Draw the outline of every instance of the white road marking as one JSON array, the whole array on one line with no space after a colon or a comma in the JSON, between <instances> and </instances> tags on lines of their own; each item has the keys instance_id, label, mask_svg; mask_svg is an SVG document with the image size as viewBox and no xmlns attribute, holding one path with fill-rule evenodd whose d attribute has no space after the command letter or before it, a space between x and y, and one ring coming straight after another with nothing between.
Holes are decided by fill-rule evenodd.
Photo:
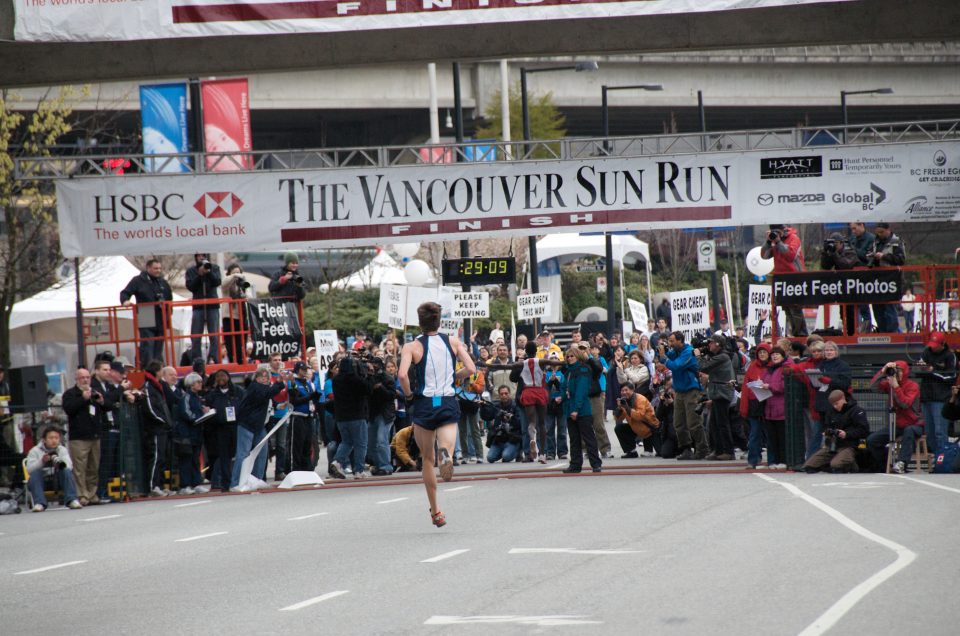
<instances>
[{"instance_id":1,"label":"white road marking","mask_svg":"<svg viewBox=\"0 0 960 636\"><path fill-rule=\"evenodd\" d=\"M424 625L493 624L503 624L510 623L535 626L552 626L602 624L602 621L588 620L589 617L581 615L554 615L532 616L502 615L482 615L480 616L433 616L426 620Z\"/></svg>"},{"instance_id":2,"label":"white road marking","mask_svg":"<svg viewBox=\"0 0 960 636\"><path fill-rule=\"evenodd\" d=\"M916 553L897 543L873 533L828 505L802 491L792 484L779 481L763 474L756 473L755 476L783 487L796 496L824 512L849 530L867 539L891 550L897 555L896 560L850 590L839 599L801 632L799 636L812 636L825 633L831 628L862 599L874 589L916 560Z\"/></svg>"},{"instance_id":3,"label":"white road marking","mask_svg":"<svg viewBox=\"0 0 960 636\"><path fill-rule=\"evenodd\" d=\"M460 550L455 550L430 558L421 561L421 563L434 563L471 551L468 549L458 549Z\"/></svg>"},{"instance_id":4,"label":"white road marking","mask_svg":"<svg viewBox=\"0 0 960 636\"><path fill-rule=\"evenodd\" d=\"M114 515L109 515L97 517L80 519L81 521L88 522L104 520L118 518L122 516L121 514L112 514Z\"/></svg>"},{"instance_id":5,"label":"white road marking","mask_svg":"<svg viewBox=\"0 0 960 636\"><path fill-rule=\"evenodd\" d=\"M184 538L175 540L175 542L188 542L196 540L203 539L216 536L228 534L229 533L225 531L221 531L207 534Z\"/></svg>"},{"instance_id":6,"label":"white road marking","mask_svg":"<svg viewBox=\"0 0 960 636\"><path fill-rule=\"evenodd\" d=\"M212 500L200 500L198 501L194 501L186 503L175 505L172 507L177 508L195 506L200 505L207 504L212 502Z\"/></svg>"},{"instance_id":7,"label":"white road marking","mask_svg":"<svg viewBox=\"0 0 960 636\"><path fill-rule=\"evenodd\" d=\"M316 597L279 609L278 611L295 611L321 602L349 593L349 590L341 590L332 592Z\"/></svg>"},{"instance_id":8,"label":"white road marking","mask_svg":"<svg viewBox=\"0 0 960 636\"><path fill-rule=\"evenodd\" d=\"M869 489L895 485L901 485L894 482L868 481L862 482L836 482L814 483L810 485L813 487L840 487L846 489Z\"/></svg>"},{"instance_id":9,"label":"white road marking","mask_svg":"<svg viewBox=\"0 0 960 636\"><path fill-rule=\"evenodd\" d=\"M301 516L287 519L289 521L295 521L308 519L326 515L330 513L327 512L318 512L320 513L315 513Z\"/></svg>"},{"instance_id":10,"label":"white road marking","mask_svg":"<svg viewBox=\"0 0 960 636\"><path fill-rule=\"evenodd\" d=\"M73 561L24 571L16 572L15 575L22 575L39 573L52 570L85 563L89 562L86 560L79 560L77 561Z\"/></svg>"},{"instance_id":11,"label":"white road marking","mask_svg":"<svg viewBox=\"0 0 960 636\"><path fill-rule=\"evenodd\" d=\"M398 498L392 499L376 502L378 504L389 504L403 501L408 500L408 497L402 497Z\"/></svg>"},{"instance_id":12,"label":"white road marking","mask_svg":"<svg viewBox=\"0 0 960 636\"><path fill-rule=\"evenodd\" d=\"M597 555L637 554L647 552L644 550L622 550L600 549L551 548L512 548L507 554L530 554L553 553L572 554Z\"/></svg>"},{"instance_id":13,"label":"white road marking","mask_svg":"<svg viewBox=\"0 0 960 636\"><path fill-rule=\"evenodd\" d=\"M546 468L549 469L555 469L568 467L569 463L565 461L564 461L551 465Z\"/></svg>"},{"instance_id":14,"label":"white road marking","mask_svg":"<svg viewBox=\"0 0 960 636\"><path fill-rule=\"evenodd\" d=\"M960 494L960 489L957 489L949 487L933 482L918 479L902 475L891 475L891 476L907 480L918 483L923 485L948 491Z\"/></svg>"},{"instance_id":15,"label":"white road marking","mask_svg":"<svg viewBox=\"0 0 960 636\"><path fill-rule=\"evenodd\" d=\"M473 487L469 485L465 485L444 490L443 492L453 492L468 489Z\"/></svg>"}]
</instances>

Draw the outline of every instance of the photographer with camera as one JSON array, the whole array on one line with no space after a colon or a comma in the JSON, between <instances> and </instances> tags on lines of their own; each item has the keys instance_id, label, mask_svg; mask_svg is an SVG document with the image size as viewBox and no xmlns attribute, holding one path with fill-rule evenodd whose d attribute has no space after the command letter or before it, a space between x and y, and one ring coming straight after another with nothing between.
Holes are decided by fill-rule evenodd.
<instances>
[{"instance_id":1,"label":"photographer with camera","mask_svg":"<svg viewBox=\"0 0 960 636\"><path fill-rule=\"evenodd\" d=\"M292 379L292 374L286 372L275 381L271 382L272 371L270 365L262 364L255 373L253 381L247 386L237 409L237 440L230 485L231 491L238 487L243 463L252 450L265 436L271 400L281 392L286 390L286 382ZM265 476L268 450L264 445L254 462L252 476L262 480Z\"/></svg>"},{"instance_id":2,"label":"photographer with camera","mask_svg":"<svg viewBox=\"0 0 960 636\"><path fill-rule=\"evenodd\" d=\"M44 479L47 474L55 475L59 487L63 492L64 499L70 509L78 509L82 507L77 498L76 487L73 474L73 465L67 448L61 444L61 432L55 427L49 427L42 432L41 443L31 449L26 458L26 470L29 475L27 486L33 498L33 512L43 512L48 506L45 495Z\"/></svg>"},{"instance_id":3,"label":"photographer with camera","mask_svg":"<svg viewBox=\"0 0 960 636\"><path fill-rule=\"evenodd\" d=\"M706 385L706 396L711 401L709 433L713 450L706 458L712 461L732 461L735 457L730 417L730 407L735 398L735 372L731 357L726 351L726 338L720 334L709 337L706 348L695 349L695 354L699 359L699 371L702 383Z\"/></svg>"},{"instance_id":4,"label":"photographer with camera","mask_svg":"<svg viewBox=\"0 0 960 636\"><path fill-rule=\"evenodd\" d=\"M219 320L219 304L215 303L208 304L196 304L192 306L191 339L191 349L194 359L198 358L215 361L219 361L219 345L217 336L209 336L209 350L205 359L202 350L202 335L205 329L210 335L218 330ZM185 283L188 290L192 292L194 301L201 301L219 298L218 288L221 284L221 275L220 268L211 262L209 253L194 253L195 264L186 270L185 277Z\"/></svg>"},{"instance_id":5,"label":"photographer with camera","mask_svg":"<svg viewBox=\"0 0 960 636\"><path fill-rule=\"evenodd\" d=\"M151 258L146 263L144 271L130 280L126 287L120 292L119 300L123 306L130 307L134 299L138 305L154 303L152 314L147 307L137 312L139 339L139 368L143 369L151 361L155 359L163 360L163 341L164 329L163 314L160 303L164 301L173 301L172 290L166 280L162 278L162 264L157 258Z\"/></svg>"},{"instance_id":6,"label":"photographer with camera","mask_svg":"<svg viewBox=\"0 0 960 636\"><path fill-rule=\"evenodd\" d=\"M866 254L869 267L898 267L905 264L905 251L901 239L891 231L889 223L878 223L875 228L876 238L873 249ZM873 304L873 312L877 322L877 331L884 333L900 333L899 320L897 313L897 303Z\"/></svg>"},{"instance_id":7,"label":"photographer with camera","mask_svg":"<svg viewBox=\"0 0 960 636\"><path fill-rule=\"evenodd\" d=\"M638 458L637 445L639 441L648 439L653 435L654 431L660 427L660 423L651 404L646 397L637 392L634 383L628 381L620 385L620 395L614 415L616 424L614 430L624 452L621 458Z\"/></svg>"},{"instance_id":8,"label":"photographer with camera","mask_svg":"<svg viewBox=\"0 0 960 636\"><path fill-rule=\"evenodd\" d=\"M885 364L872 379L870 383L879 392L889 395L889 406L895 416L896 436L901 439L900 451L892 470L899 474L903 474L913 454L917 438L924 435L924 427L921 415L920 398L920 387L913 381L909 379L910 367L906 361L898 360ZM887 459L887 446L892 440L888 428L872 433L867 438L867 446L873 457L877 472L884 471Z\"/></svg>"},{"instance_id":9,"label":"photographer with camera","mask_svg":"<svg viewBox=\"0 0 960 636\"><path fill-rule=\"evenodd\" d=\"M928 443L932 453L938 453L948 443L948 421L942 414L944 406L951 398L951 390L957 378L957 359L955 353L951 351L943 332L932 332L921 356L919 364L925 368L920 373L920 393Z\"/></svg>"},{"instance_id":10,"label":"photographer with camera","mask_svg":"<svg viewBox=\"0 0 960 636\"><path fill-rule=\"evenodd\" d=\"M369 403L373 386L373 380L370 376L365 362L360 359L358 355L353 354L345 356L340 362L339 370L333 381L333 386L335 405L335 419L342 438L333 461L329 465L328 469L333 478L346 479L344 467L348 461L352 461L353 478L357 480L365 477L364 468L368 435Z\"/></svg>"},{"instance_id":11,"label":"photographer with camera","mask_svg":"<svg viewBox=\"0 0 960 636\"><path fill-rule=\"evenodd\" d=\"M68 418L69 447L70 455L74 462L74 469L79 500L82 505L100 503L96 493L100 453L100 438L104 407L104 395L91 387L91 372L81 366L75 373L76 385L64 392L62 399L63 408Z\"/></svg>"},{"instance_id":12,"label":"photographer with camera","mask_svg":"<svg viewBox=\"0 0 960 636\"><path fill-rule=\"evenodd\" d=\"M256 292L252 285L245 276L241 266L237 263L232 263L227 267L226 274L221 285L221 290L224 297L236 300L250 298L256 298ZM239 364L245 363L243 334L224 335L224 341L227 351L229 362ZM227 308L227 315L223 317L222 328L224 332L240 332L242 325L239 312L243 311L244 305L240 303L231 303Z\"/></svg>"},{"instance_id":13,"label":"photographer with camera","mask_svg":"<svg viewBox=\"0 0 960 636\"><path fill-rule=\"evenodd\" d=\"M766 259L773 258L774 262L773 275L801 272L805 271L801 241L792 227L779 224L771 224L766 240L761 249L761 256ZM807 329L801 306L788 306L783 308L792 336L807 336Z\"/></svg>"},{"instance_id":14,"label":"photographer with camera","mask_svg":"<svg viewBox=\"0 0 960 636\"><path fill-rule=\"evenodd\" d=\"M823 444L803 465L803 470L809 474L824 470L827 465L833 473L857 472L855 453L860 440L869 434L869 422L865 410L840 390L834 390L829 394L830 410L826 413L823 423Z\"/></svg>"},{"instance_id":15,"label":"photographer with camera","mask_svg":"<svg viewBox=\"0 0 960 636\"><path fill-rule=\"evenodd\" d=\"M481 408L481 417L490 424L485 445L488 449L487 456L487 461L491 463L501 460L505 463L513 462L517 457L520 451L522 440L522 431L516 403L511 397L509 386L501 385L498 389L499 403L485 403Z\"/></svg>"},{"instance_id":16,"label":"photographer with camera","mask_svg":"<svg viewBox=\"0 0 960 636\"><path fill-rule=\"evenodd\" d=\"M844 271L851 270L860 265L856 249L850 243L840 232L834 232L824 241L821 253L821 269L826 270ZM844 330L847 335L853 335L856 330L855 312L857 311L855 305L846 305L844 309Z\"/></svg>"},{"instance_id":17,"label":"photographer with camera","mask_svg":"<svg viewBox=\"0 0 960 636\"><path fill-rule=\"evenodd\" d=\"M269 284L268 289L271 298L294 298L301 301L305 296L305 281L302 275L298 273L299 261L298 255L294 252L287 252L284 256L284 267L273 275Z\"/></svg>"},{"instance_id":18,"label":"photographer with camera","mask_svg":"<svg viewBox=\"0 0 960 636\"><path fill-rule=\"evenodd\" d=\"M667 344L669 348L662 342L658 343L658 350L660 361L657 368L661 373L665 368L671 372L674 392L674 416L673 420L678 439L678 448L683 450L676 458L682 461L705 459L709 451L704 433L702 419L696 410L702 394L698 375L699 365L699 358L695 355L693 347L685 342L685 335L681 332L677 331L670 334Z\"/></svg>"}]
</instances>

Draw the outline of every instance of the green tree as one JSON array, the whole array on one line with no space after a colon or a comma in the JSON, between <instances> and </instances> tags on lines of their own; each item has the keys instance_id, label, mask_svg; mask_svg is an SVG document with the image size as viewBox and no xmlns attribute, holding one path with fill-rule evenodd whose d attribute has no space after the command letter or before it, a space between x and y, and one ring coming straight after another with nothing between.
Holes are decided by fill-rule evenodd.
<instances>
[{"instance_id":1,"label":"green tree","mask_svg":"<svg viewBox=\"0 0 960 636\"><path fill-rule=\"evenodd\" d=\"M549 140L560 139L566 136L565 118L554 105L552 93L539 94L528 92L528 105L531 139L545 139ZM485 112L486 123L476 129L477 139L503 139L501 99L501 93L498 89L491 98L490 104ZM510 129L513 140L522 139L522 107L519 86L509 88ZM545 148L539 148L530 155L534 158L548 158L554 156L557 150L549 151Z\"/></svg>"},{"instance_id":2,"label":"green tree","mask_svg":"<svg viewBox=\"0 0 960 636\"><path fill-rule=\"evenodd\" d=\"M15 159L19 157L50 157L51 148L73 129L69 120L72 113L71 100L76 93L72 88L62 88L55 96L49 94L40 100L34 110L24 112L16 108L21 99L6 91L0 91L0 211L4 225L0 230L0 362L6 367L10 362L10 316L15 303L44 289L50 284L54 271L62 261L55 219L55 197L52 182L15 174Z\"/></svg>"}]
</instances>

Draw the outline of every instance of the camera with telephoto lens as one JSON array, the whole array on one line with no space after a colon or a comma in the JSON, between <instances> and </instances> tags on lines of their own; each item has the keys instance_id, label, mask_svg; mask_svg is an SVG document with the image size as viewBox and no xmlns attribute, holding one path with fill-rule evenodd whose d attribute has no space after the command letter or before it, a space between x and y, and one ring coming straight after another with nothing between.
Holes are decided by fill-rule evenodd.
<instances>
[{"instance_id":1,"label":"camera with telephoto lens","mask_svg":"<svg viewBox=\"0 0 960 636\"><path fill-rule=\"evenodd\" d=\"M53 468L60 470L66 469L67 466L65 462L60 459L57 453L45 453L45 457L48 458L51 465Z\"/></svg>"},{"instance_id":2,"label":"camera with telephoto lens","mask_svg":"<svg viewBox=\"0 0 960 636\"><path fill-rule=\"evenodd\" d=\"M828 428L823 430L824 439L824 443L828 448L830 452L836 452L837 446L837 429L832 428Z\"/></svg>"},{"instance_id":3,"label":"camera with telephoto lens","mask_svg":"<svg viewBox=\"0 0 960 636\"><path fill-rule=\"evenodd\" d=\"M767 242L771 243L783 240L784 231L779 229L773 229L768 232L767 237Z\"/></svg>"},{"instance_id":4,"label":"camera with telephoto lens","mask_svg":"<svg viewBox=\"0 0 960 636\"><path fill-rule=\"evenodd\" d=\"M245 291L251 287L251 284L242 276L236 277L236 284L239 289Z\"/></svg>"},{"instance_id":5,"label":"camera with telephoto lens","mask_svg":"<svg viewBox=\"0 0 960 636\"><path fill-rule=\"evenodd\" d=\"M897 371L897 367L885 367L884 371L884 375L889 376L891 377L896 375Z\"/></svg>"},{"instance_id":6,"label":"camera with telephoto lens","mask_svg":"<svg viewBox=\"0 0 960 636\"><path fill-rule=\"evenodd\" d=\"M210 261L206 259L205 259L200 262L199 268L204 270L209 271L212 269L212 265Z\"/></svg>"},{"instance_id":7,"label":"camera with telephoto lens","mask_svg":"<svg viewBox=\"0 0 960 636\"><path fill-rule=\"evenodd\" d=\"M826 239L823 243L823 252L829 254L835 254L838 250L838 242L834 239Z\"/></svg>"},{"instance_id":8,"label":"camera with telephoto lens","mask_svg":"<svg viewBox=\"0 0 960 636\"><path fill-rule=\"evenodd\" d=\"M695 349L699 350L702 355L709 355L709 345L711 341L710 337L706 336L696 336L691 339L691 347Z\"/></svg>"},{"instance_id":9,"label":"camera with telephoto lens","mask_svg":"<svg viewBox=\"0 0 960 636\"><path fill-rule=\"evenodd\" d=\"M294 283L302 287L305 283L303 276L297 273L293 273L291 279Z\"/></svg>"}]
</instances>

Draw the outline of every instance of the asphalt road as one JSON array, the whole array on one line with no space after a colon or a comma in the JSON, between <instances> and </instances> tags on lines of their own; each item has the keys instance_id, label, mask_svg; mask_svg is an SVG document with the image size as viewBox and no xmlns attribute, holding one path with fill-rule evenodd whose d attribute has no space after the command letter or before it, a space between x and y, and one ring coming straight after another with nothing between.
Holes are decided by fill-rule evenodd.
<instances>
[{"instance_id":1,"label":"asphalt road","mask_svg":"<svg viewBox=\"0 0 960 636\"><path fill-rule=\"evenodd\" d=\"M442 486L441 503L449 524L440 530L431 526L421 485L396 483L278 493L165 499L0 518L0 632L7 634L414 634L639 634L956 634L960 616L954 597L960 558L956 549L956 525L960 515L960 477L930 476L756 474L741 470L709 475L623 474L610 465L605 473L537 479L468 479L472 467Z\"/></svg>"}]
</instances>

